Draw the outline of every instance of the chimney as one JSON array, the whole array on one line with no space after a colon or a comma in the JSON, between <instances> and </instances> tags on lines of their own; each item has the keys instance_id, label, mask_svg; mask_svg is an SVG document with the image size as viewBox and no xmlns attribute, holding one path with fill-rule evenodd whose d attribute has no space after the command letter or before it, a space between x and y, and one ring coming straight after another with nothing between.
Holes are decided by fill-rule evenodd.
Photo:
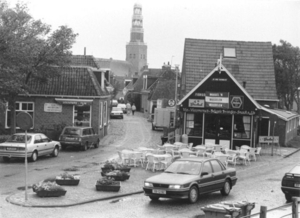
<instances>
[{"instance_id":1,"label":"chimney","mask_svg":"<svg viewBox=\"0 0 300 218\"><path fill-rule=\"evenodd\" d=\"M86 47L84 47L84 56L86 56Z\"/></svg>"}]
</instances>

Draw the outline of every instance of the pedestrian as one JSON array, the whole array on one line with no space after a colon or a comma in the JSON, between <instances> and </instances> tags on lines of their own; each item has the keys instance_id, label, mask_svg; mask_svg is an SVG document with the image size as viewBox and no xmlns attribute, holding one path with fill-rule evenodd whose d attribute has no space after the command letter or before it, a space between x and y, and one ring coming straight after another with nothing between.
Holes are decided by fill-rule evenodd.
<instances>
[{"instance_id":1,"label":"pedestrian","mask_svg":"<svg viewBox=\"0 0 300 218\"><path fill-rule=\"evenodd\" d=\"M132 108L132 115L134 115L135 110L136 112L136 107L134 103L133 104L131 110Z\"/></svg>"},{"instance_id":2,"label":"pedestrian","mask_svg":"<svg viewBox=\"0 0 300 218\"><path fill-rule=\"evenodd\" d=\"M131 108L131 104L128 102L126 105L127 111L127 115L130 115Z\"/></svg>"}]
</instances>

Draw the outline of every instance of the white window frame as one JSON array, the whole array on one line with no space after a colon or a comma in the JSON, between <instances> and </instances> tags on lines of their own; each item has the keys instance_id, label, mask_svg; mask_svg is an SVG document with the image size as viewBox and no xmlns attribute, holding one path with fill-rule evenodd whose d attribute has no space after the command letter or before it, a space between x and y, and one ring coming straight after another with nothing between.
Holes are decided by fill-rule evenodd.
<instances>
[{"instance_id":1,"label":"white window frame","mask_svg":"<svg viewBox=\"0 0 300 218\"><path fill-rule=\"evenodd\" d=\"M15 111L17 116L17 112L30 112L34 115L32 117L33 121L33 125L31 129L34 129L34 116L35 108L35 104L34 102L26 101L16 101L15 104L19 104L19 108L18 110L16 109ZM8 108L8 103L5 104L7 104L5 115L5 127L6 129L10 129L11 127L10 128L7 124L8 115L8 111L12 111L9 109ZM22 110L22 104L32 104L32 108L34 109L31 110ZM20 129L21 128L16 126L16 129Z\"/></svg>"},{"instance_id":2,"label":"white window frame","mask_svg":"<svg viewBox=\"0 0 300 218\"><path fill-rule=\"evenodd\" d=\"M103 106L104 106L105 116L102 118L104 119L103 122L104 120L103 125L106 126L107 126L107 122L108 118L107 120L108 116L107 111L108 113L107 108L107 104L108 106L107 101L104 101Z\"/></svg>"},{"instance_id":3,"label":"white window frame","mask_svg":"<svg viewBox=\"0 0 300 218\"><path fill-rule=\"evenodd\" d=\"M89 113L90 111L89 125L88 127L91 127L91 123L92 113L92 105L89 105L90 109ZM73 123L75 127L75 109L76 105L73 105Z\"/></svg>"},{"instance_id":4,"label":"white window frame","mask_svg":"<svg viewBox=\"0 0 300 218\"><path fill-rule=\"evenodd\" d=\"M103 102L99 102L99 128L101 129L103 126Z\"/></svg>"}]
</instances>

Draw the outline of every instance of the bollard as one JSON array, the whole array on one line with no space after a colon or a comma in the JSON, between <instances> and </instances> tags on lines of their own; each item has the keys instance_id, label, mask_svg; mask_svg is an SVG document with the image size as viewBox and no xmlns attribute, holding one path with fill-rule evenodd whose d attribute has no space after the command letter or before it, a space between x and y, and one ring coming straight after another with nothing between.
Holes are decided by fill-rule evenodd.
<instances>
[{"instance_id":1,"label":"bollard","mask_svg":"<svg viewBox=\"0 0 300 218\"><path fill-rule=\"evenodd\" d=\"M260 218L267 218L267 207L265 206L261 206L260 211Z\"/></svg>"},{"instance_id":2,"label":"bollard","mask_svg":"<svg viewBox=\"0 0 300 218\"><path fill-rule=\"evenodd\" d=\"M292 200L292 218L296 218L300 217L298 215L298 203L300 200L300 198L298 197L293 197Z\"/></svg>"}]
</instances>

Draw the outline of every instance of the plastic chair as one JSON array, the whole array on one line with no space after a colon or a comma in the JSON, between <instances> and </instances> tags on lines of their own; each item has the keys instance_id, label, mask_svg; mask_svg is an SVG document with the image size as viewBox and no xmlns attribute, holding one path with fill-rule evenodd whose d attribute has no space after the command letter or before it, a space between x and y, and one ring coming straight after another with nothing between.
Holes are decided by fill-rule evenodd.
<instances>
[{"instance_id":1,"label":"plastic chair","mask_svg":"<svg viewBox=\"0 0 300 218\"><path fill-rule=\"evenodd\" d=\"M206 150L204 148L202 149L197 149L197 153L196 151L198 157L201 156L205 157Z\"/></svg>"},{"instance_id":2,"label":"plastic chair","mask_svg":"<svg viewBox=\"0 0 300 218\"><path fill-rule=\"evenodd\" d=\"M256 153L256 148L250 148L249 151L249 157L250 159L253 158L256 162L256 155L255 151Z\"/></svg>"},{"instance_id":3,"label":"plastic chair","mask_svg":"<svg viewBox=\"0 0 300 218\"><path fill-rule=\"evenodd\" d=\"M119 158L121 159L122 163L122 164L126 165L130 165L131 161L131 158L129 153L123 153L120 151L118 151Z\"/></svg>"},{"instance_id":4,"label":"plastic chair","mask_svg":"<svg viewBox=\"0 0 300 218\"><path fill-rule=\"evenodd\" d=\"M260 154L262 147L257 147L255 153L256 155L260 157Z\"/></svg>"},{"instance_id":5,"label":"plastic chair","mask_svg":"<svg viewBox=\"0 0 300 218\"><path fill-rule=\"evenodd\" d=\"M148 169L152 164L152 171L154 172L156 168L154 167L158 166L159 168L160 161L152 155L147 155L147 159L148 163L147 162L146 170L148 170Z\"/></svg>"},{"instance_id":6,"label":"plastic chair","mask_svg":"<svg viewBox=\"0 0 300 218\"><path fill-rule=\"evenodd\" d=\"M143 160L142 155L142 153L135 153L133 154L132 155L131 159L133 162L133 166L136 167L138 166L138 162L139 163L142 165Z\"/></svg>"},{"instance_id":7,"label":"plastic chair","mask_svg":"<svg viewBox=\"0 0 300 218\"><path fill-rule=\"evenodd\" d=\"M246 152L242 150L241 150L239 154L238 159L241 159L246 166L247 164L247 160L249 163L250 164L249 152L246 151Z\"/></svg>"},{"instance_id":8,"label":"plastic chair","mask_svg":"<svg viewBox=\"0 0 300 218\"><path fill-rule=\"evenodd\" d=\"M228 163L227 159L228 161L228 156L226 155L219 155L221 156L217 156L217 160L218 158L225 166L227 168Z\"/></svg>"},{"instance_id":9,"label":"plastic chair","mask_svg":"<svg viewBox=\"0 0 300 218\"><path fill-rule=\"evenodd\" d=\"M230 155L229 156L227 159L227 163L231 163L235 166L236 165L237 155L235 152L228 150L226 154Z\"/></svg>"},{"instance_id":10,"label":"plastic chair","mask_svg":"<svg viewBox=\"0 0 300 218\"><path fill-rule=\"evenodd\" d=\"M240 146L235 146L235 150L240 150Z\"/></svg>"},{"instance_id":11,"label":"plastic chair","mask_svg":"<svg viewBox=\"0 0 300 218\"><path fill-rule=\"evenodd\" d=\"M172 155L168 154L168 156L164 158L165 159L160 161L161 165L161 169L165 170L172 162Z\"/></svg>"}]
</instances>

